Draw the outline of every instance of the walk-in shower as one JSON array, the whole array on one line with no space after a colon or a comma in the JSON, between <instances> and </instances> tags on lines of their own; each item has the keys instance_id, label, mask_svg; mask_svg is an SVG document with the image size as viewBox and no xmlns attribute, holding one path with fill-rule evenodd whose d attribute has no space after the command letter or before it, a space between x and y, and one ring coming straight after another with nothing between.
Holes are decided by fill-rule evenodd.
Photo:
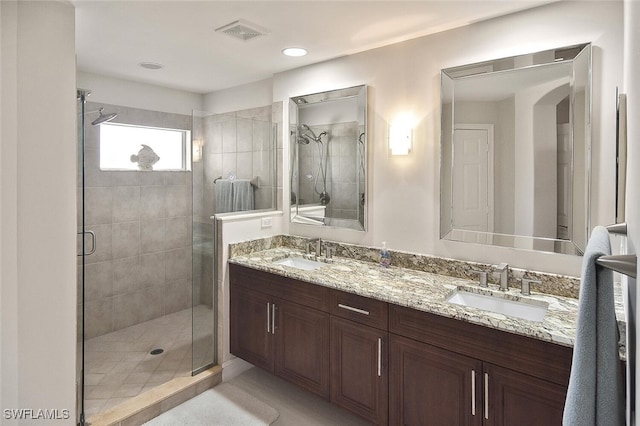
<instances>
[{"instance_id":1,"label":"walk-in shower","mask_svg":"<svg viewBox=\"0 0 640 426\"><path fill-rule=\"evenodd\" d=\"M194 188L203 187L202 176L194 176L192 148L193 120L191 115L155 111L87 101L90 91L78 89L78 260L78 416L82 424L132 398L175 378L193 375L217 363L217 291L212 272L214 260L212 239L201 234L199 222L194 217ZM146 171L133 168L119 170L101 166L101 141L109 135L108 128L114 126L135 130L153 129L182 134L173 152L184 159L182 168ZM127 159L140 149L137 141L117 155Z\"/></svg>"}]
</instances>

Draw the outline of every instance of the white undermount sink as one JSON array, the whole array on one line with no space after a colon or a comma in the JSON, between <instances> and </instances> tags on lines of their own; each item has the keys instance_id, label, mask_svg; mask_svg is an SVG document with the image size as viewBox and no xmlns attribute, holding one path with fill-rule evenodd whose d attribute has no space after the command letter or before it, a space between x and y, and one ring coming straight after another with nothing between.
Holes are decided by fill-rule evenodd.
<instances>
[{"instance_id":1,"label":"white undermount sink","mask_svg":"<svg viewBox=\"0 0 640 426\"><path fill-rule=\"evenodd\" d=\"M317 269L326 265L325 263L311 260L299 257L286 257L286 258L275 261L273 263L285 266L287 266L303 270L309 271Z\"/></svg>"},{"instance_id":2,"label":"white undermount sink","mask_svg":"<svg viewBox=\"0 0 640 426\"><path fill-rule=\"evenodd\" d=\"M515 301L493 295L475 293L459 288L450 294L447 298L447 302L476 308L493 312L513 317L539 322L543 321L549 305L542 301L528 300Z\"/></svg>"}]
</instances>

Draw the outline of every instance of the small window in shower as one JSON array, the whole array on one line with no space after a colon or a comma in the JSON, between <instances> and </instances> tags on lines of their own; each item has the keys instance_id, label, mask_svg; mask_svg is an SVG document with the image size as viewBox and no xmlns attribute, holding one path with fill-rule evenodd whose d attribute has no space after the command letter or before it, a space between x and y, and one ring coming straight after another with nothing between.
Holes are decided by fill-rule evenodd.
<instances>
[{"instance_id":1,"label":"small window in shower","mask_svg":"<svg viewBox=\"0 0 640 426\"><path fill-rule=\"evenodd\" d=\"M170 170L181 171L190 170L190 130L172 129L110 123L102 123L100 127L100 170L139 170L143 171L160 170Z\"/></svg>"}]
</instances>

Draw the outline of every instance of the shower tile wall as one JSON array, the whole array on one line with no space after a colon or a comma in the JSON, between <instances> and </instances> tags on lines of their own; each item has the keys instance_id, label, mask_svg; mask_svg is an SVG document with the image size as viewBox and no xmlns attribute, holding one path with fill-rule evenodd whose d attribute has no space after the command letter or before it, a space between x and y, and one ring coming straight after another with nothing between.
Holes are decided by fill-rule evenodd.
<instances>
[{"instance_id":1,"label":"shower tile wall","mask_svg":"<svg viewBox=\"0 0 640 426\"><path fill-rule=\"evenodd\" d=\"M88 124L86 128L85 173L85 212L86 228L96 233L96 252L86 257L85 278L85 329L87 339L191 307L192 301L192 180L190 171L99 171L99 127ZM113 122L169 128L191 129L191 116L181 115L87 102L87 112L103 107L108 111L118 111L118 116Z\"/></svg>"},{"instance_id":2,"label":"shower tile wall","mask_svg":"<svg viewBox=\"0 0 640 426\"><path fill-rule=\"evenodd\" d=\"M212 215L215 211L214 190L215 192L214 180L219 177L227 178L230 173L234 175L236 179L249 179L258 178L259 187L255 189L255 209L260 210L273 208L273 194L276 183L274 173L274 154L272 122L272 105L222 114L210 115L203 118L204 138L203 158L204 162L204 209Z\"/></svg>"},{"instance_id":3,"label":"shower tile wall","mask_svg":"<svg viewBox=\"0 0 640 426\"><path fill-rule=\"evenodd\" d=\"M330 201L326 208L326 216L343 219L358 219L358 144L358 122L346 122L309 126L318 135L324 131L328 132L328 136L321 138L328 147L328 155L326 173L326 189L330 196ZM317 143L312 142L306 145L299 145L300 164L299 168L300 178L300 204L320 203L319 196L313 187L317 187L318 191L322 191L322 175L315 182L319 167L319 152Z\"/></svg>"}]
</instances>

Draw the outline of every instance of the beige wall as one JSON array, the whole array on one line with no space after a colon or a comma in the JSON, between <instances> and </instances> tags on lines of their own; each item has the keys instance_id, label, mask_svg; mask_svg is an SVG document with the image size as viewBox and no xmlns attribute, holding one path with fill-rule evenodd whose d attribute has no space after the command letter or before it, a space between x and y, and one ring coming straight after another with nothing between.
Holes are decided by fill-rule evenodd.
<instances>
[{"instance_id":1,"label":"beige wall","mask_svg":"<svg viewBox=\"0 0 640 426\"><path fill-rule=\"evenodd\" d=\"M22 408L69 410L70 418L56 423L75 425L76 299L76 135L75 26L74 7L64 2L4 2L0 3L2 23L1 75L2 105L0 123L2 134L0 178L0 233L2 240L0 251L0 356L1 396L0 405L1 409ZM37 424L43 421L26 421L19 424Z\"/></svg>"},{"instance_id":2,"label":"beige wall","mask_svg":"<svg viewBox=\"0 0 640 426\"><path fill-rule=\"evenodd\" d=\"M203 95L195 93L127 80L84 72L77 72L77 84L79 88L91 90L91 95L88 97L88 101L105 103L155 111L191 115L193 110L203 110Z\"/></svg>"}]
</instances>

